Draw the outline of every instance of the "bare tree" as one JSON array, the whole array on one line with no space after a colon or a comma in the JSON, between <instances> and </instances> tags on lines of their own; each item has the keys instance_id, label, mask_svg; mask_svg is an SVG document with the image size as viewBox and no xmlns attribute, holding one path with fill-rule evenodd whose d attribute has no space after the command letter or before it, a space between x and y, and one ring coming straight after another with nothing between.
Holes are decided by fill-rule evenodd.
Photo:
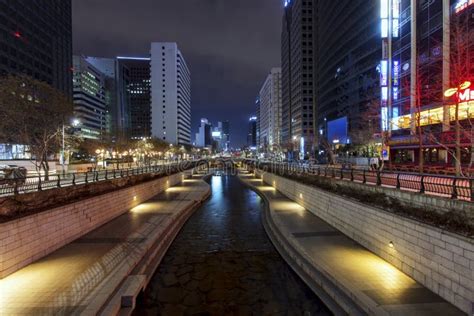
<instances>
[{"instance_id":1,"label":"bare tree","mask_svg":"<svg viewBox=\"0 0 474 316\"><path fill-rule=\"evenodd\" d=\"M45 179L48 179L49 171L48 159L59 152L63 127L67 123L72 115L73 106L70 99L49 85L26 76L20 75L16 76L11 75L0 78L0 138L4 141L26 145L38 172L44 171Z\"/></svg>"}]
</instances>

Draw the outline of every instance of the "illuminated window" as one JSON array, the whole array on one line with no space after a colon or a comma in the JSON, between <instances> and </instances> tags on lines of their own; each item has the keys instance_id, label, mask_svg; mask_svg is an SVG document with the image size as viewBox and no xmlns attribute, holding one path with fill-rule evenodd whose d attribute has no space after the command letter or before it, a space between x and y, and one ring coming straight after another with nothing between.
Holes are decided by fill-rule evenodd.
<instances>
[{"instance_id":1,"label":"illuminated window","mask_svg":"<svg viewBox=\"0 0 474 316\"><path fill-rule=\"evenodd\" d=\"M399 19L393 19L392 24L393 25L392 32L392 37L397 38L399 37Z\"/></svg>"},{"instance_id":2,"label":"illuminated window","mask_svg":"<svg viewBox=\"0 0 474 316\"><path fill-rule=\"evenodd\" d=\"M388 36L389 30L389 26L388 19L382 19L381 22L381 37L383 38L387 38Z\"/></svg>"},{"instance_id":3,"label":"illuminated window","mask_svg":"<svg viewBox=\"0 0 474 316\"><path fill-rule=\"evenodd\" d=\"M389 0L381 0L381 18L383 19L387 19L389 15Z\"/></svg>"},{"instance_id":4,"label":"illuminated window","mask_svg":"<svg viewBox=\"0 0 474 316\"><path fill-rule=\"evenodd\" d=\"M381 65L380 76L381 86L387 86L388 84L388 62L387 60L383 60L381 61Z\"/></svg>"}]
</instances>

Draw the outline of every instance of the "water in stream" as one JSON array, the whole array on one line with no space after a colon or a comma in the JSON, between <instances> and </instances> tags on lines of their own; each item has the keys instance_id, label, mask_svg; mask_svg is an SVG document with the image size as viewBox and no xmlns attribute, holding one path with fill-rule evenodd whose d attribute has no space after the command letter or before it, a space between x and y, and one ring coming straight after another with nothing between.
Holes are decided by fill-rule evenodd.
<instances>
[{"instance_id":1,"label":"water in stream","mask_svg":"<svg viewBox=\"0 0 474 316\"><path fill-rule=\"evenodd\" d=\"M192 216L177 236L152 279L146 291L138 300L135 315L329 315L329 311L319 299L293 271L280 256L265 233L261 220L263 205L260 197L246 186L235 176L220 174L208 180L212 187L212 196Z\"/></svg>"}]
</instances>

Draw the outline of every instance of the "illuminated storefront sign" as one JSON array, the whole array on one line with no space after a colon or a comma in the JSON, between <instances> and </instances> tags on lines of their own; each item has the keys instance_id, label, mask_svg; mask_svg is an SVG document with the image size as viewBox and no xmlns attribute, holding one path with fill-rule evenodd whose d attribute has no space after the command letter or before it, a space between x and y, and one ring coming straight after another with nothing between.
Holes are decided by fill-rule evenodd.
<instances>
[{"instance_id":1,"label":"illuminated storefront sign","mask_svg":"<svg viewBox=\"0 0 474 316\"><path fill-rule=\"evenodd\" d=\"M464 10L471 6L472 5L474 5L474 0L459 0L454 7L454 11L455 13L459 13Z\"/></svg>"},{"instance_id":2,"label":"illuminated storefront sign","mask_svg":"<svg viewBox=\"0 0 474 316\"><path fill-rule=\"evenodd\" d=\"M398 60L394 60L393 63L393 84L394 86L398 86L399 84L400 66L400 62Z\"/></svg>"},{"instance_id":3,"label":"illuminated storefront sign","mask_svg":"<svg viewBox=\"0 0 474 316\"><path fill-rule=\"evenodd\" d=\"M381 61L380 78L381 86L387 86L388 84L388 62L387 60L383 60Z\"/></svg>"},{"instance_id":4,"label":"illuminated storefront sign","mask_svg":"<svg viewBox=\"0 0 474 316\"><path fill-rule=\"evenodd\" d=\"M443 121L443 107L439 107L420 112L420 125L423 126L438 124L441 124ZM474 119L474 101L467 102L459 103L459 110L458 112L459 120ZM411 123L415 118L412 121L412 116L408 114L391 120L392 127L394 130L399 129L408 129L411 127ZM450 105L449 108L450 121L455 121L456 105Z\"/></svg>"},{"instance_id":5,"label":"illuminated storefront sign","mask_svg":"<svg viewBox=\"0 0 474 316\"><path fill-rule=\"evenodd\" d=\"M381 111L382 127L383 131L387 131L388 129L388 111L387 107L382 107Z\"/></svg>"}]
</instances>

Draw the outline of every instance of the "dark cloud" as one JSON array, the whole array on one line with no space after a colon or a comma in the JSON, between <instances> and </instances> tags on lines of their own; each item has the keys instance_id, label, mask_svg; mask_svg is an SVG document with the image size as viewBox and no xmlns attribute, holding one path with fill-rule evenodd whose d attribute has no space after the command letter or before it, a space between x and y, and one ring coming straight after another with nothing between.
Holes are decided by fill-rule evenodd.
<instances>
[{"instance_id":1,"label":"dark cloud","mask_svg":"<svg viewBox=\"0 0 474 316\"><path fill-rule=\"evenodd\" d=\"M281 1L276 0L101 0L73 0L73 15L74 49L76 54L110 57L120 55L132 55L143 56L148 54L150 41L177 41L192 72L192 86L193 134L201 117L207 117L213 121L230 119L234 146L239 146L245 142L248 117L255 111L254 104L255 98L266 75L272 67L280 65L280 45Z\"/></svg>"}]
</instances>

